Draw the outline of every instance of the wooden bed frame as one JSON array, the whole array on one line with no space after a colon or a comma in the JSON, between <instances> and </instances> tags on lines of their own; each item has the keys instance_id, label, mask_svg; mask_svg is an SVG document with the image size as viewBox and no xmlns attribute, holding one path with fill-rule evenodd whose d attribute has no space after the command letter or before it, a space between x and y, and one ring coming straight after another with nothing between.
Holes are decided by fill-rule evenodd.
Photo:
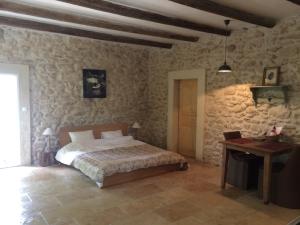
<instances>
[{"instance_id":1,"label":"wooden bed frame","mask_svg":"<svg viewBox=\"0 0 300 225\"><path fill-rule=\"evenodd\" d=\"M125 173L119 173L109 176L105 177L102 184L96 184L101 188L119 184L135 180L142 179L148 177L154 176L168 172L182 170L181 165L179 164L171 164L167 165L160 166L141 169ZM71 142L69 135L69 132L84 131L89 130L93 130L94 135L97 139L101 137L101 132L108 131L122 130L123 135L128 135L128 124L124 123L114 123L110 124L105 124L93 125L73 127L64 127L60 129L59 134L59 143L61 148Z\"/></svg>"}]
</instances>

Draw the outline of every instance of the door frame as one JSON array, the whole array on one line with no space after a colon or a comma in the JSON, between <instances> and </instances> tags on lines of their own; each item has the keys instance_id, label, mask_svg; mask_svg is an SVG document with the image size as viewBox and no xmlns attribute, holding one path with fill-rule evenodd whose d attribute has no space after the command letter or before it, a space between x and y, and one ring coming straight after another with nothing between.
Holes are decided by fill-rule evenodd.
<instances>
[{"instance_id":1,"label":"door frame","mask_svg":"<svg viewBox=\"0 0 300 225\"><path fill-rule=\"evenodd\" d=\"M20 127L20 151L21 155L20 156L21 160L20 165L24 166L25 165L31 165L31 133L30 110L30 96L29 73L29 66L27 65L18 64L0 63L1 73L4 73L17 75L18 81L18 86L19 94L18 92L19 100L19 105Z\"/></svg>"},{"instance_id":2,"label":"door frame","mask_svg":"<svg viewBox=\"0 0 300 225\"><path fill-rule=\"evenodd\" d=\"M203 160L204 129L205 104L205 90L206 78L204 69L194 69L191 70L172 71L168 73L168 118L167 141L167 149L173 151L177 152L178 138L178 103L176 103L176 99L178 99L178 86L179 80L189 79L193 79L197 80L197 108L196 131L196 159Z\"/></svg>"}]
</instances>

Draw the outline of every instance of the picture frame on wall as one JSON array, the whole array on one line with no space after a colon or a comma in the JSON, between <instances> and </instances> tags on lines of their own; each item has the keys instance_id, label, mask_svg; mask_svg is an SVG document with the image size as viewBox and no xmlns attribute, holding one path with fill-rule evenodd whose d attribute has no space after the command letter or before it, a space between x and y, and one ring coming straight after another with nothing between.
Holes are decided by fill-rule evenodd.
<instances>
[{"instance_id":1,"label":"picture frame on wall","mask_svg":"<svg viewBox=\"0 0 300 225\"><path fill-rule=\"evenodd\" d=\"M264 68L263 80L262 85L265 86L278 86L279 84L280 68L279 66L275 67L268 67Z\"/></svg>"},{"instance_id":2,"label":"picture frame on wall","mask_svg":"<svg viewBox=\"0 0 300 225\"><path fill-rule=\"evenodd\" d=\"M86 98L106 98L106 71L104 70L90 69L83 69L83 97Z\"/></svg>"}]
</instances>

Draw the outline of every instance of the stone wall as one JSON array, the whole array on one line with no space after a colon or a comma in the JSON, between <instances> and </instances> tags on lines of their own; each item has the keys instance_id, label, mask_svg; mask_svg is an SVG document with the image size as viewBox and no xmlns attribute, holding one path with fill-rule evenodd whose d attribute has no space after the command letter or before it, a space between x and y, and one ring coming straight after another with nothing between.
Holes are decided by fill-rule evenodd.
<instances>
[{"instance_id":1,"label":"stone wall","mask_svg":"<svg viewBox=\"0 0 300 225\"><path fill-rule=\"evenodd\" d=\"M300 59L300 16L295 16L282 21L274 29L255 28L234 32L229 39L229 57L228 62L232 67L234 72L230 74L216 74L217 69L223 62L223 54L224 38L214 35L203 35L198 43L183 43L175 45L171 50L141 47L130 45L113 43L42 32L36 32L0 26L0 62L26 64L30 66L30 76L32 135L32 149L33 159L36 159L36 152L43 148L44 140L41 134L45 128L50 126L57 132L60 127L68 125L78 125L119 121L131 123L136 120L143 123L139 134L147 141L157 146L166 147L167 123L167 75L169 71L205 68L207 78L206 89L204 161L219 165L220 159L221 147L218 143L224 130L241 130L244 135L261 135L268 127L277 123L285 126L284 132L295 141L300 141ZM255 84L261 85L263 69L267 66L281 66L281 84L292 85L289 93L290 101L287 108L283 105L281 100L274 100L270 103L265 100L260 100L259 105L255 107L248 87ZM108 97L104 99L87 100L82 98L82 68L91 68L106 69L108 77Z\"/></svg>"},{"instance_id":2,"label":"stone wall","mask_svg":"<svg viewBox=\"0 0 300 225\"><path fill-rule=\"evenodd\" d=\"M148 49L132 45L120 44L48 33L29 31L21 29L17 29L1 26L0 33L0 63L15 63L30 65L30 82L32 149L33 160L36 161L36 152L43 149L45 141L41 134L46 127L52 127L57 133L60 127L68 125L77 125L112 122L119 121L131 123L136 120L142 122L145 118L147 94L147 75ZM82 68L106 69L107 73L107 98L90 100L82 98ZM57 143L56 137L53 141Z\"/></svg>"},{"instance_id":3,"label":"stone wall","mask_svg":"<svg viewBox=\"0 0 300 225\"><path fill-rule=\"evenodd\" d=\"M300 16L294 16L278 23L273 29L255 28L234 32L229 39L229 57L228 61L234 72L230 74L217 74L217 69L223 62L224 38L213 35L203 35L198 43L178 44L170 50L156 49L150 49L148 86L149 90L149 104L147 126L147 135L150 142L166 148L167 120L167 75L169 71L184 70L199 68L205 68L207 78L206 91L204 160L214 164L219 164L221 156L221 147L218 141L223 139L222 132L226 130L241 130L244 135L262 135L269 126L276 124L285 126L284 133L295 141L300 141L300 96ZM261 85L262 81L263 69L268 66L281 66L281 84L291 85L289 96L290 100L287 109L281 100L273 99L271 103L266 100L261 99L255 108L249 88L252 85Z\"/></svg>"}]
</instances>

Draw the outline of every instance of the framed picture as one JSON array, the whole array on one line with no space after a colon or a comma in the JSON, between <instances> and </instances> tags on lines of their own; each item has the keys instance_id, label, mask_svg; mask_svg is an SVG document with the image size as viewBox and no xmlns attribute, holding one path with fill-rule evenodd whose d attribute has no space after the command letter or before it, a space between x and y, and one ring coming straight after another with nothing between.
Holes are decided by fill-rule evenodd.
<instances>
[{"instance_id":1,"label":"framed picture","mask_svg":"<svg viewBox=\"0 0 300 225\"><path fill-rule=\"evenodd\" d=\"M274 86L279 85L279 79L280 71L280 67L266 67L264 70L263 79L263 81L262 85L265 86Z\"/></svg>"},{"instance_id":2,"label":"framed picture","mask_svg":"<svg viewBox=\"0 0 300 225\"><path fill-rule=\"evenodd\" d=\"M105 98L106 96L106 71L104 70L87 69L83 69L83 97L86 98Z\"/></svg>"}]
</instances>

